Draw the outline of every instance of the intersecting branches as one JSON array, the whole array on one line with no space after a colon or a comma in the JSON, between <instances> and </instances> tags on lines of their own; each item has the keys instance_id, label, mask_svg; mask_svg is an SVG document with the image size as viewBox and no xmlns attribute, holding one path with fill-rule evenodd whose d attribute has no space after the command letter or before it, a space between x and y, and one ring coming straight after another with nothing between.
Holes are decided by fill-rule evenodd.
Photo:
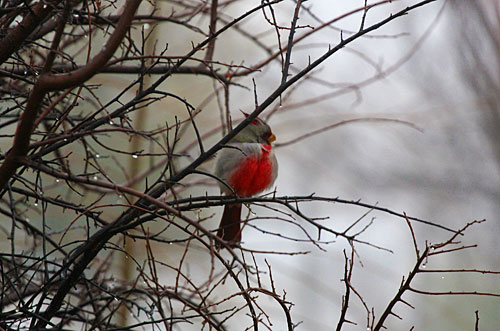
<instances>
[{"instance_id":1,"label":"intersecting branches","mask_svg":"<svg viewBox=\"0 0 500 331\"><path fill-rule=\"evenodd\" d=\"M472 295L483 296L500 297L500 293L471 291L452 291L436 292L416 289L412 285L414 278L419 274L428 272L448 274L459 272L467 272L479 274L500 274L500 271L469 269L443 269L427 270L426 265L433 256L458 252L476 247L478 245L463 245L457 239L459 234L463 234L469 227L484 222L484 220L467 223L462 229L452 236L446 241L436 244L426 244L425 249L420 253L412 226L408 219L408 225L413 239L414 247L416 254L416 262L413 269L409 273L407 277L403 277L401 284L396 294L387 306L376 323L369 328L372 330L379 330L383 329L387 319L390 315L403 319L394 312L394 308L397 303L402 303L413 309L416 308L402 298L405 293L412 292L427 295Z\"/></svg>"},{"instance_id":2,"label":"intersecting branches","mask_svg":"<svg viewBox=\"0 0 500 331\"><path fill-rule=\"evenodd\" d=\"M410 217L391 209L352 200L311 195L226 198L202 194L221 181L207 169L207 163L244 127L263 114L282 116L279 106L308 82L330 87L338 85L316 77L316 71L330 58L380 28L422 6L438 0L412 1L410 5L374 22L369 15L371 7L391 6L391 1L362 2L344 13L320 23L298 24L307 15L315 16L300 0L296 1L284 24L279 20L287 3L281 0L265 1L241 10L237 1L168 1L169 11L162 4L131 1L42 1L1 2L0 18L0 60L1 131L0 178L0 229L9 247L0 252L2 290L0 294L0 327L6 329L33 329L79 327L87 329L125 330L154 325L172 331L187 323L199 325L201 329L225 330L236 320L240 329L271 329L275 318L264 305L268 298L278 305L288 331L299 325L291 311L292 306L265 256L273 254L298 255L306 252L257 250L245 245L233 249L214 234L212 207L238 202L266 208L273 219L299 229L300 237L261 228L250 211L244 224L262 232L263 236L309 244L321 251L341 237L353 248L346 260L344 279L346 292L337 329L348 323L348 308L354 294L368 307L352 284L356 244L388 250L362 238L374 222L365 218L372 210L454 232L454 241L461 233L437 223ZM359 30L332 38L326 33L328 48L319 56L301 68L292 61L300 44L354 15L362 15ZM302 211L302 204L314 202L353 205L364 209L361 217L340 230L328 217L315 218ZM254 104L249 116L221 137L234 115L233 90L243 88L251 92ZM227 59L227 39L234 33L249 46L265 53L256 60ZM295 137L277 147L286 148L304 139L348 123L363 121L390 122L416 127L405 120L377 118L348 119ZM277 64L283 75L259 103L257 77ZM133 279L116 275L116 256L124 256L135 272ZM266 28L276 32L276 41L269 42L267 33L260 34L244 24L260 17ZM127 248L128 238L145 248L133 254ZM364 55L366 61L381 76L385 72ZM217 104L222 115L218 124L211 107ZM131 318L121 324L118 316L124 313ZM417 259L434 255L427 248ZM281 34L288 33L287 43L281 45ZM471 268L452 272L481 272ZM157 36L166 31L166 43ZM196 95L179 92L180 86ZM379 324L393 311L391 306ZM408 286L403 290L423 293ZM190 83L175 80L181 75ZM403 302L400 294L393 303ZM217 252L216 244L226 249Z\"/></svg>"},{"instance_id":3,"label":"intersecting branches","mask_svg":"<svg viewBox=\"0 0 500 331\"><path fill-rule=\"evenodd\" d=\"M376 313L374 308L369 309L369 302L363 296L363 294L356 290L352 282L354 263L356 253L354 245L349 258L344 250L345 265L344 274L342 280L345 284L345 293L342 298L342 302L339 320L337 326L337 330L341 330L346 323L355 325L359 325L357 321L352 321L347 318L351 296L354 294L360 301L366 312L366 330L377 330L387 329L385 325L391 315L401 320L405 319L395 312L395 307L398 303L402 303L412 309L418 309L409 302L411 297L407 297L412 293L422 294L430 296L448 295L455 296L488 296L496 298L500 297L500 293L483 291L474 291L452 290L439 292L417 289L413 285L417 276L424 277L424 274L429 273L449 274L458 273L467 273L479 275L499 275L500 271L473 269L429 269L425 267L430 263L434 256L441 255L448 255L477 247L477 245L464 245L458 240L460 235L464 235L467 230L474 225L479 224L485 220L468 222L463 228L443 242L435 244L426 243L425 247L423 251L419 249L411 221L407 219L410 235L412 237L414 249L416 254L416 259L414 267L410 270L408 276L403 278L397 292L381 313L380 317L376 318ZM479 313L476 309L476 329L479 319ZM407 298L402 298L406 294ZM374 288L378 285L373 284Z\"/></svg>"}]
</instances>

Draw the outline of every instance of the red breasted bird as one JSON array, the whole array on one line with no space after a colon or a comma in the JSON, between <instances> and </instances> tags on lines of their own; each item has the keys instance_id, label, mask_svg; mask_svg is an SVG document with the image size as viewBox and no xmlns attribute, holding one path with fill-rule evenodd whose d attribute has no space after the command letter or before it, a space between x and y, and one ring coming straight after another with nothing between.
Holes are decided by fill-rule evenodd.
<instances>
[{"instance_id":1,"label":"red breasted bird","mask_svg":"<svg viewBox=\"0 0 500 331\"><path fill-rule=\"evenodd\" d=\"M223 148L219 153L215 169L215 175L231 187L232 191L220 182L221 191L227 195L236 195L240 197L250 197L259 194L272 186L277 177L278 165L271 143L276 139L269 126L257 117L228 142L228 147ZM225 205L224 210L217 234L220 238L224 240L231 246L237 246L241 240L241 203Z\"/></svg>"}]
</instances>

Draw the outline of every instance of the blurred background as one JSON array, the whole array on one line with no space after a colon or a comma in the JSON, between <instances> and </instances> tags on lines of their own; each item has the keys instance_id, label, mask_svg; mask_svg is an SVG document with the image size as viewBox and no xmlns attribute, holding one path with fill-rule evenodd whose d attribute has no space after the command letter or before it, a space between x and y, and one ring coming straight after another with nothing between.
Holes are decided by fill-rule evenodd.
<instances>
[{"instance_id":1,"label":"blurred background","mask_svg":"<svg viewBox=\"0 0 500 331\"><path fill-rule=\"evenodd\" d=\"M408 121L419 127L420 131L399 124L370 122L348 124L277 150L280 170L276 187L279 195L303 195L312 193L373 203L454 228L459 228L473 220L487 219L485 223L471 228L461 240L464 245L478 243L479 247L433 259L427 267L439 269L500 269L498 247L500 195L500 117L499 70L500 30L499 1L438 1L412 12L352 44L326 61L315 75L332 86L311 80L298 87L269 121L280 143L335 122L360 117L382 117ZM292 314L295 322L301 321L300 330L332 330L339 317L344 285L341 281L344 270L343 250L348 246L342 238L322 252L308 244L273 240L259 232L246 228L244 235L245 246L259 249L309 251L309 255L265 257L272 267L275 284L286 291L288 299L294 303ZM352 284L378 316L396 292L402 279L414 265L415 257L410 234L404 220L372 211L365 219L375 218L374 223L360 238L392 250L393 254L362 245L355 246L360 257L355 264ZM391 316L386 326L390 330L453 330L472 330L475 322L474 312L479 309L481 329L492 330L500 329L500 302L498 298L471 296L425 296L407 293L404 297L416 310L399 303L394 311L404 320ZM499 291L500 283L499 275L454 274L418 274L414 287L434 291ZM344 229L367 211L360 208L321 203L303 203L300 208L306 215L329 218L336 229ZM301 68L339 39L339 30L327 29L316 34L293 53L292 60L296 68ZM306 3L322 21L353 9L352 1ZM413 223L421 251L426 244L444 241L450 235L440 229ZM366 314L360 301L353 297L347 318L359 325L345 326L346 330L363 330ZM255 77L261 98L279 82L279 67L273 72L264 72ZM413 3L403 1L369 10L366 20L368 24ZM271 231L300 236L300 230L263 219L258 225ZM357 31L361 13L333 25L345 31ZM251 109L251 91L241 98L232 96L233 109ZM299 23L315 25L317 21L303 12ZM285 330L278 322L273 330ZM286 16L281 22L285 25L289 22ZM334 239L324 235L323 240Z\"/></svg>"},{"instance_id":2,"label":"blurred background","mask_svg":"<svg viewBox=\"0 0 500 331\"><path fill-rule=\"evenodd\" d=\"M434 257L426 266L431 269L471 269L500 271L498 236L500 232L500 1L439 0L414 10L350 44L327 60L306 79L264 113L278 139L276 151L280 169L276 187L276 195L317 195L365 202L457 229L474 220L487 220L472 227L459 239L464 246L478 243L478 247ZM321 241L333 241L321 250L310 243L277 238L261 230L307 240L300 228L274 218L277 212L254 205L251 215L269 219L257 219L243 232L243 246L249 249L280 252L309 252L305 254L255 254L256 262L265 273L262 277L263 287L274 287L292 303L292 319L298 330L334 330L339 318L344 290L344 251L351 254L347 240L322 233ZM405 220L383 213L348 205L320 202L300 203L300 211L311 217L325 218L321 222L340 232L362 217L355 229L359 230L374 221L358 238L384 249L357 243L352 284L378 318L416 262L413 242ZM473 330L478 309L481 330L500 330L500 298L488 296L427 296L408 292L402 297L416 309L399 303L394 310L403 320L391 316L385 324L388 330ZM212 96L217 84L205 76L176 75L164 82L159 89L181 96L200 110L196 123L203 135L221 124L220 113L225 101ZM298 43L292 54L292 75L312 61L360 28L363 11L338 21ZM227 100L234 122L242 117L240 111L252 112L254 105L253 78L259 102L263 100L281 83L281 68L278 60L253 75L236 79L244 87L232 86ZM500 293L499 274L456 273L418 274L413 287L426 291L471 291ZM217 39L214 60L252 67L270 56L236 31L228 31ZM136 129L148 130L189 118L185 106L172 98L166 98L130 115ZM169 24L153 26L148 24L143 31L151 32L155 42L147 46L157 53L168 43L167 55L183 55L204 37ZM366 2L316 0L306 2L299 21L301 33L352 10L362 7ZM119 182L127 182L122 168L130 168L130 177L151 168L156 159L133 155L110 156L110 152L96 144L91 147L109 174ZM212 269L210 255L193 245L181 265L192 282L202 284ZM137 76L106 74L96 76L91 82L107 87L94 92L104 101L114 97ZM262 42L276 50L276 32L260 13L238 26L257 35ZM421 252L427 243L439 243L449 239L450 233L438 228L413 222L415 236ZM418 1L403 0L375 7L366 12L366 27ZM217 183L193 175L186 183L196 184L182 189L179 196L218 195ZM185 252L184 244L163 245L156 242L154 246L155 257L167 265L177 265ZM360 300L352 296L347 318L358 325L345 324L343 330L366 330L366 311ZM161 153L162 149L140 140L118 140L102 136L101 143L137 151ZM286 321L280 307L265 296L259 303L269 315L273 330L286 330ZM112 220L123 210L102 205L126 203L126 197L113 193L100 200L104 220ZM47 221L55 232L74 220L75 215L48 208ZM364 118L381 118L401 121L360 121L344 124L291 144L287 143L302 135L338 122ZM209 228L216 229L223 207L215 207L194 213ZM283 26L289 26L295 3L286 1L275 6L276 21ZM219 14L226 20L240 15L256 4L234 1ZM89 201L99 198L102 192L90 192L81 198L50 179L52 186L45 191ZM124 269L124 258L113 258L116 278L135 279L136 268ZM245 310L227 322L227 330L244 330L251 321ZM146 255L141 242L127 242L129 254L141 264ZM37 202L25 212L35 224L42 224ZM165 268L159 276L166 286L175 282L175 271ZM228 282L220 286L215 296L221 300L236 289ZM81 161L83 153L76 144L66 150L71 161ZM176 7L175 2L158 3L159 13L168 16ZM178 150L182 149L195 139L194 130L185 134L193 139L180 140ZM178 330L200 330L200 325L181 324ZM305 222L296 219L314 238L316 230ZM208 28L207 16L190 23ZM88 112L89 104L82 100L75 111ZM166 236L174 240L181 233L170 229ZM216 142L222 135L207 138L206 146ZM286 43L288 32L281 29L281 43ZM212 159L200 168L211 172ZM181 158L177 168L189 163L190 158ZM192 158L199 152L195 144L189 151ZM8 241L3 241L1 251L9 251ZM143 181L134 187L142 191L147 184ZM132 98L136 91L128 91L123 98ZM11 145L2 141L2 152ZM269 265L272 271L273 285L269 280ZM25 238L17 236L20 247Z\"/></svg>"}]
</instances>

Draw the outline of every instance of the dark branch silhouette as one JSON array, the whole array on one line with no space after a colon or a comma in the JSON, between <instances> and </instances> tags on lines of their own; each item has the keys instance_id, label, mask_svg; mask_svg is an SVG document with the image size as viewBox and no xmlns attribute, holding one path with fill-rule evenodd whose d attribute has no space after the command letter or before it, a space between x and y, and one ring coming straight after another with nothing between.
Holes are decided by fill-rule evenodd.
<instances>
[{"instance_id":1,"label":"dark branch silhouette","mask_svg":"<svg viewBox=\"0 0 500 331\"><path fill-rule=\"evenodd\" d=\"M500 271L474 267L423 269L424 264L436 255L453 254L476 246L458 242L476 221L456 230L435 219L429 220L384 206L350 198L315 195L313 186L301 195L288 196L280 190L252 198L248 197L214 195L216 185L229 185L209 170L217 152L229 146L231 139L257 119L286 118L288 110L351 93L361 99L363 88L396 70L412 56L404 56L398 63L385 69L368 55L351 48L364 37L397 38L406 34L391 24L438 0L411 1L404 9L387 0L358 3L342 14L321 20L307 1L295 1L290 9L284 0L263 1L257 4L223 0L147 2L136 0L112 1L3 1L0 5L0 214L0 234L5 244L0 252L0 330L86 329L131 330L143 328L182 329L184 324L211 330L227 330L298 329L301 322L292 309L294 305L266 257L276 255L292 258L308 254L310 249L323 252L336 243L348 245L349 253L344 250L343 295L331 301L340 302L336 330L360 323L350 318L354 302L359 301L367 315L366 326L371 330L382 330L399 302L414 307L402 298L403 294L500 296L497 292L457 289L430 290L415 287L414 278L436 273L500 276ZM363 274L361 247L390 254L396 251L367 238L376 223L374 213L392 222L406 222L411 237L405 243L413 246L417 261L379 317L356 285L357 274ZM257 231L264 241L300 244L300 249L267 249L246 243L232 244L219 238L213 223L216 207L242 202L249 210L241 225ZM319 77L318 71L344 51L366 65L375 75L357 84L342 84ZM414 123L398 118L348 116L335 123L327 123L274 145L280 150L297 147L299 142L355 122L394 124L420 130ZM334 206L354 206L363 214L340 227L335 214L313 216L302 207L310 203ZM451 239L420 249L417 226L431 229ZM259 52L252 64L232 58L227 42ZM272 89L263 90L255 78L264 71L281 71ZM232 105L236 89L250 92L254 103L234 110ZM294 99L306 84L328 88L329 93ZM295 61L298 52L309 51L309 45L322 52L305 62ZM359 17L355 32L337 28L336 23ZM374 7L392 11L385 16L371 16ZM264 218L281 229L270 229L260 223ZM395 29L392 34L373 34L383 29ZM325 38L324 45L317 46L316 35ZM195 80L204 86L201 91L191 83ZM262 26L250 27L257 18ZM479 311L474 318L479 330ZM279 313L269 310L269 301ZM250 109L245 118L239 112Z\"/></svg>"}]
</instances>

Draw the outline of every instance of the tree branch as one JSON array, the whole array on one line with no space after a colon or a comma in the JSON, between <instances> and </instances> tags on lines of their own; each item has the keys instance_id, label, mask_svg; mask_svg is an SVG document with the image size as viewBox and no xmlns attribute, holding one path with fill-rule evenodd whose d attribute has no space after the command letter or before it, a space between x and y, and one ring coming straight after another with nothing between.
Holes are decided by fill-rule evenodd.
<instances>
[{"instance_id":1,"label":"tree branch","mask_svg":"<svg viewBox=\"0 0 500 331\"><path fill-rule=\"evenodd\" d=\"M129 27L135 12L141 1L139 0L128 0L123 14L115 30L101 52L95 56L93 60L86 66L73 72L55 75L47 73L42 74L36 83L31 93L24 111L18 123L12 149L8 153L3 163L0 167L0 189L4 188L19 166L19 158L23 157L27 154L30 139L35 121L43 100L47 92L67 88L74 87L84 82L89 79L102 68L114 53L122 41Z\"/></svg>"},{"instance_id":2,"label":"tree branch","mask_svg":"<svg viewBox=\"0 0 500 331\"><path fill-rule=\"evenodd\" d=\"M53 11L62 0L47 0L38 2L34 7L30 9L28 13L18 25L10 29L0 41L0 64L2 64L15 52L21 47L23 43L34 30L38 27L40 23L44 21L47 16L53 12Z\"/></svg>"}]
</instances>

